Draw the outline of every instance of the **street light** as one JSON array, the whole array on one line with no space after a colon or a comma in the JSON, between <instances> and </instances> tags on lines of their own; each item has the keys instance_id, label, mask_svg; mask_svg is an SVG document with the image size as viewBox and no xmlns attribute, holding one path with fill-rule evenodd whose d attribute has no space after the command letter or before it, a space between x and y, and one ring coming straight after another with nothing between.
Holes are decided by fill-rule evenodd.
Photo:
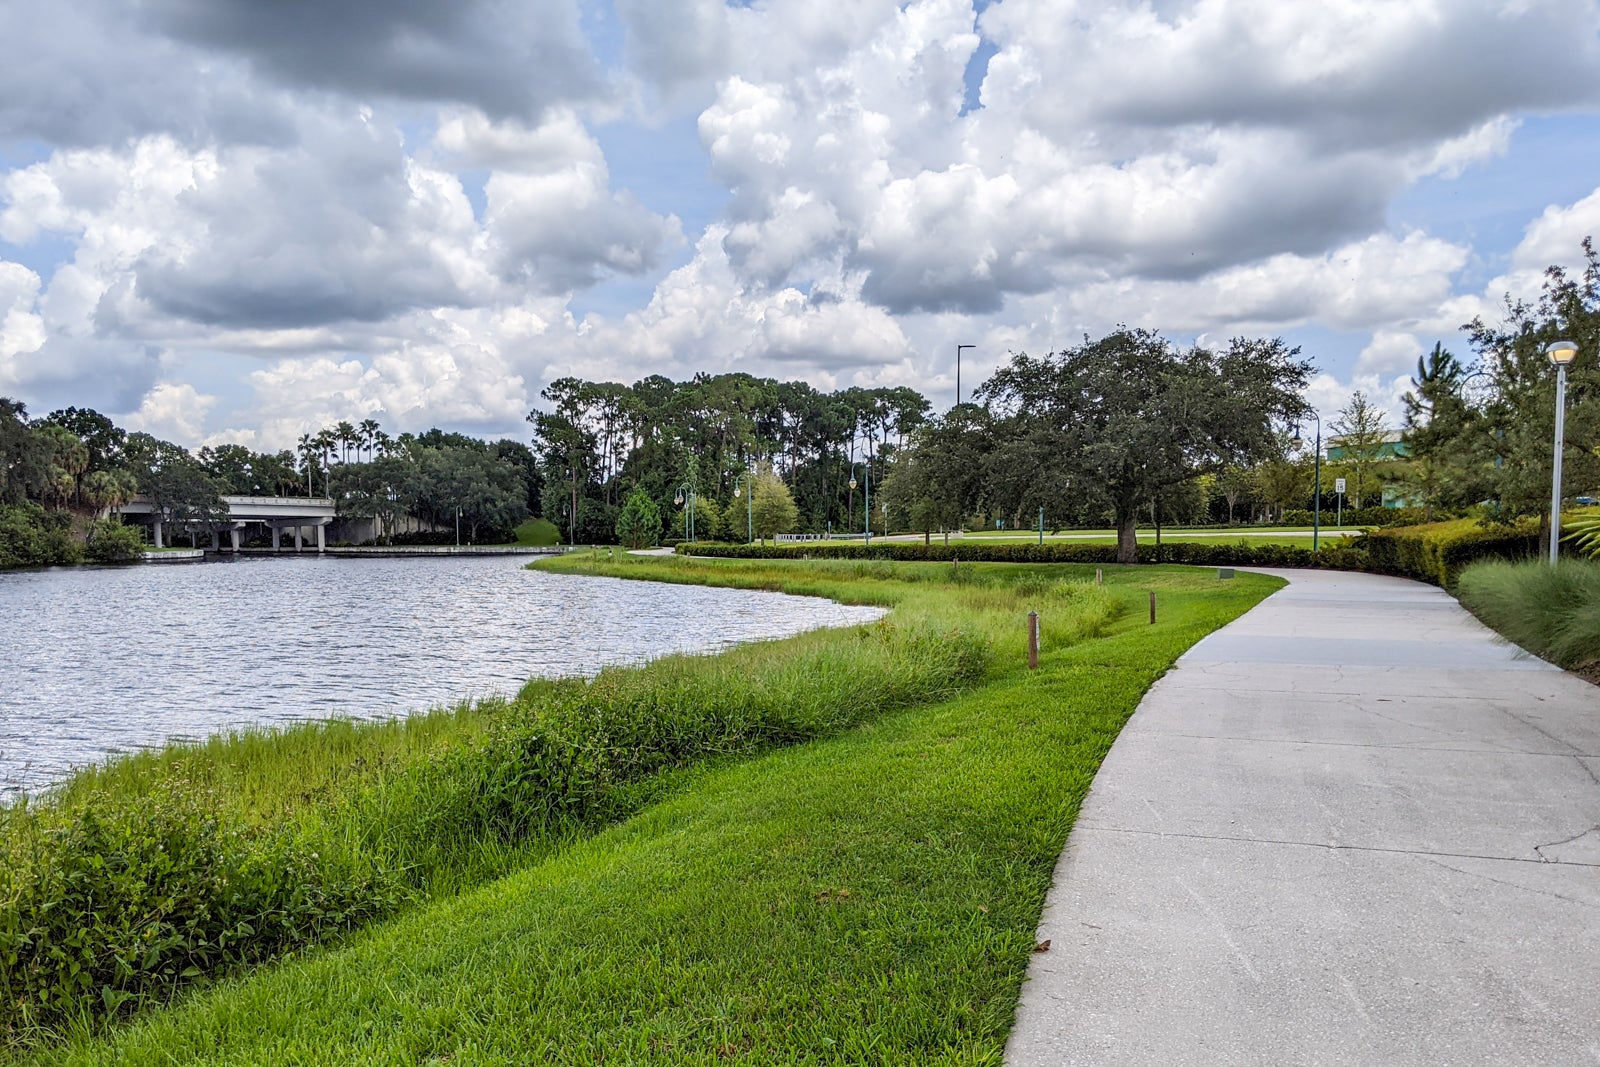
<instances>
[{"instance_id":1,"label":"street light","mask_svg":"<svg viewBox=\"0 0 1600 1067\"><path fill-rule=\"evenodd\" d=\"M1321 450L1320 437L1321 433L1320 424L1320 417L1315 409L1310 409L1309 413L1316 423L1316 432L1314 450L1314 510L1313 547L1314 554L1318 550L1320 530L1320 468ZM1295 443L1297 447L1302 443L1298 439ZM1298 437L1298 425L1295 430Z\"/></svg>"},{"instance_id":2,"label":"street light","mask_svg":"<svg viewBox=\"0 0 1600 1067\"><path fill-rule=\"evenodd\" d=\"M956 405L959 406L961 402L960 370L961 358L961 352L965 349L975 349L976 346L972 344L957 344L956 391Z\"/></svg>"},{"instance_id":3,"label":"street light","mask_svg":"<svg viewBox=\"0 0 1600 1067\"><path fill-rule=\"evenodd\" d=\"M694 529L694 504L695 496L693 488L687 484L680 486L674 499L674 504L682 508L687 500L686 530L687 540L691 543L695 542Z\"/></svg>"},{"instance_id":4,"label":"street light","mask_svg":"<svg viewBox=\"0 0 1600 1067\"><path fill-rule=\"evenodd\" d=\"M753 544L753 489L748 471L737 476L733 495L737 499L741 494L740 481L742 480L745 488L749 490L747 497L747 544Z\"/></svg>"},{"instance_id":5,"label":"street light","mask_svg":"<svg viewBox=\"0 0 1600 1067\"><path fill-rule=\"evenodd\" d=\"M458 505L455 509L455 532L456 548L460 549L460 523L461 509Z\"/></svg>"},{"instance_id":6,"label":"street light","mask_svg":"<svg viewBox=\"0 0 1600 1067\"><path fill-rule=\"evenodd\" d=\"M863 507L865 534L865 543L870 545L871 532L870 527L870 463L864 461L863 466L865 470L864 501L864 509ZM858 483L854 475L855 464L852 462L852 476L848 484L851 490L855 489Z\"/></svg>"},{"instance_id":7,"label":"street light","mask_svg":"<svg viewBox=\"0 0 1600 1067\"><path fill-rule=\"evenodd\" d=\"M1557 370L1557 379L1553 459L1552 498L1549 550L1550 564L1557 563L1560 534L1562 467L1564 444L1564 415L1567 367L1576 357L1578 352L1577 344L1569 340L1559 340L1550 344L1546 350L1547 357Z\"/></svg>"}]
</instances>

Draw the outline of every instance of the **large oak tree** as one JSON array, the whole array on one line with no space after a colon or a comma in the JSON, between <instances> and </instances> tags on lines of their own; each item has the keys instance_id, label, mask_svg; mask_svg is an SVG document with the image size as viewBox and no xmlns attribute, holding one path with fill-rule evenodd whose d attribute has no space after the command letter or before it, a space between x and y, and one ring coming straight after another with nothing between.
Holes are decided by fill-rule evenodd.
<instances>
[{"instance_id":1,"label":"large oak tree","mask_svg":"<svg viewBox=\"0 0 1600 1067\"><path fill-rule=\"evenodd\" d=\"M1099 506L1112 514L1118 537L1118 561L1136 562L1135 524L1138 510L1186 481L1233 464L1250 464L1274 452L1274 424L1298 417L1304 410L1303 392L1313 368L1280 339L1234 339L1221 351L1203 347L1180 348L1153 331L1123 328L1099 339L1041 357L1017 354L980 387L977 396L995 415L994 444L989 458L990 485L1008 484L1030 499L1013 501L1020 506L1062 504L1070 508Z\"/></svg>"}]
</instances>

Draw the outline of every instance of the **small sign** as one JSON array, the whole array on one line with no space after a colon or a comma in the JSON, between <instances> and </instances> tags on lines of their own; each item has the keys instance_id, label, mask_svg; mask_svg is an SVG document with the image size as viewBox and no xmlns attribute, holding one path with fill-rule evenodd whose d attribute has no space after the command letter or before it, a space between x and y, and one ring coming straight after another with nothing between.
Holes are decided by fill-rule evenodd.
<instances>
[{"instance_id":1,"label":"small sign","mask_svg":"<svg viewBox=\"0 0 1600 1067\"><path fill-rule=\"evenodd\" d=\"M1342 495L1346 493L1346 480L1343 476L1335 479L1335 488L1337 494Z\"/></svg>"}]
</instances>

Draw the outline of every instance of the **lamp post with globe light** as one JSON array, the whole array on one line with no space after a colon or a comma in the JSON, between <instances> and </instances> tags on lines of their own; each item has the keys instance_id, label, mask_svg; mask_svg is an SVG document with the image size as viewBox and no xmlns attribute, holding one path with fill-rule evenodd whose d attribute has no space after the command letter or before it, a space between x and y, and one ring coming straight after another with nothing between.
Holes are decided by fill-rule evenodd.
<instances>
[{"instance_id":1,"label":"lamp post with globe light","mask_svg":"<svg viewBox=\"0 0 1600 1067\"><path fill-rule=\"evenodd\" d=\"M1576 357L1579 349L1573 341L1563 339L1551 343L1546 349L1546 355L1557 370L1553 463L1551 515L1550 520L1549 556L1552 566L1557 562L1559 547L1561 514L1563 454L1564 448L1564 415L1567 367Z\"/></svg>"},{"instance_id":2,"label":"lamp post with globe light","mask_svg":"<svg viewBox=\"0 0 1600 1067\"><path fill-rule=\"evenodd\" d=\"M687 503L685 534L688 541L691 545L695 541L694 530L695 494L693 488L688 484L681 485L673 500L676 506L683 507Z\"/></svg>"},{"instance_id":3,"label":"lamp post with globe light","mask_svg":"<svg viewBox=\"0 0 1600 1067\"><path fill-rule=\"evenodd\" d=\"M870 525L870 464L863 464L865 469L864 476L865 480L864 489L864 509L865 544L870 545L871 530ZM848 483L852 492L859 484L854 476L853 464L852 466L852 476Z\"/></svg>"},{"instance_id":4,"label":"lamp post with globe light","mask_svg":"<svg viewBox=\"0 0 1600 1067\"><path fill-rule=\"evenodd\" d=\"M747 544L753 544L753 488L749 471L736 476L733 494L736 500L741 494L741 481L743 484L747 505Z\"/></svg>"}]
</instances>

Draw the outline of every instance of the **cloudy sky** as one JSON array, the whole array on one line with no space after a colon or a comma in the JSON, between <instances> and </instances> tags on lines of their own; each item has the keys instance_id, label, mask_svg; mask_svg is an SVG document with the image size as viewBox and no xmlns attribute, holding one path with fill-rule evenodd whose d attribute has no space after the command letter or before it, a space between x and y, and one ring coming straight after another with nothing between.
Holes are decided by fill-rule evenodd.
<instances>
[{"instance_id":1,"label":"cloudy sky","mask_svg":"<svg viewBox=\"0 0 1600 1067\"><path fill-rule=\"evenodd\" d=\"M378 418L391 432L432 426L526 438L525 415L553 376L617 379L741 370L832 387L910 383L943 408L953 402L957 343L966 392L1011 350L1045 351L1128 322L1186 340L1281 333L1321 368L1312 399L1330 416L1358 386L1390 405L1419 354L1439 340L1465 353L1458 325L1533 290L1544 265L1576 262L1582 237L1600 233L1600 4L1595 0L751 0L0 0L0 390L40 413L73 403L189 445L230 439L272 448L336 419Z\"/></svg>"}]
</instances>

